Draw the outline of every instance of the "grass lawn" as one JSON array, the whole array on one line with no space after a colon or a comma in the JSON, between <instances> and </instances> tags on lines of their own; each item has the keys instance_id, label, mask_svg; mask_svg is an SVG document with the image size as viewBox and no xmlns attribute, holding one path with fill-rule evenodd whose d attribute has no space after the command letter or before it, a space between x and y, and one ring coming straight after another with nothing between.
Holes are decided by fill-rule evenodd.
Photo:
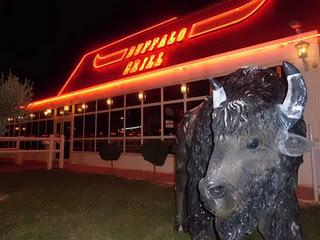
<instances>
[{"instance_id":1,"label":"grass lawn","mask_svg":"<svg viewBox=\"0 0 320 240\"><path fill-rule=\"evenodd\" d=\"M191 240L187 234L175 233L173 229L174 223L174 193L172 187L157 185L141 181L130 181L109 176L89 174L80 174L58 170L46 171L32 171L9 173L0 173L0 194L8 193L8 198L0 203L0 240L11 239L15 240L26 239L46 239L103 240L154 240L158 239ZM320 240L320 207L311 207L302 209L302 219L307 240ZM252 240L262 239L256 235L245 238Z\"/></svg>"}]
</instances>

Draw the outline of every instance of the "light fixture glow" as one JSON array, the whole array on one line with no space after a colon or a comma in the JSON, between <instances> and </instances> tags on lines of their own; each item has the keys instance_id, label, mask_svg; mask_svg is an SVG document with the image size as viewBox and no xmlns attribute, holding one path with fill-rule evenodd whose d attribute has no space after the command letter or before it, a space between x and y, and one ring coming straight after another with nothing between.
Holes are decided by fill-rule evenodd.
<instances>
[{"instance_id":1,"label":"light fixture glow","mask_svg":"<svg viewBox=\"0 0 320 240\"><path fill-rule=\"evenodd\" d=\"M111 106L113 104L113 100L111 98L107 98L106 102L108 106Z\"/></svg>"},{"instance_id":2,"label":"light fixture glow","mask_svg":"<svg viewBox=\"0 0 320 240\"><path fill-rule=\"evenodd\" d=\"M186 94L188 90L187 85L184 83L182 84L180 89L182 94Z\"/></svg>"},{"instance_id":3,"label":"light fixture glow","mask_svg":"<svg viewBox=\"0 0 320 240\"><path fill-rule=\"evenodd\" d=\"M84 110L88 108L88 105L84 103L81 105L81 109Z\"/></svg>"},{"instance_id":4,"label":"light fixture glow","mask_svg":"<svg viewBox=\"0 0 320 240\"><path fill-rule=\"evenodd\" d=\"M295 45L297 52L297 54L299 58L304 59L308 57L308 49L310 44L307 42L303 40L301 40Z\"/></svg>"},{"instance_id":5,"label":"light fixture glow","mask_svg":"<svg viewBox=\"0 0 320 240\"><path fill-rule=\"evenodd\" d=\"M145 95L143 91L142 91L138 93L138 97L140 101L143 101L145 99Z\"/></svg>"},{"instance_id":6,"label":"light fixture glow","mask_svg":"<svg viewBox=\"0 0 320 240\"><path fill-rule=\"evenodd\" d=\"M69 112L70 108L69 105L65 105L67 106L64 106L64 110L65 112Z\"/></svg>"}]
</instances>

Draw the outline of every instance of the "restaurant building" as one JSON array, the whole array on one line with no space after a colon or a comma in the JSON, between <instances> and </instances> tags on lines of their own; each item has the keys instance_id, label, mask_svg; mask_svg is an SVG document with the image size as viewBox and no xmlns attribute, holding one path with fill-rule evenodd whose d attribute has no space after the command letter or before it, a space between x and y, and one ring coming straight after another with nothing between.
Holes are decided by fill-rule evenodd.
<instances>
[{"instance_id":1,"label":"restaurant building","mask_svg":"<svg viewBox=\"0 0 320 240\"><path fill-rule=\"evenodd\" d=\"M306 81L309 96L305 114L308 130L315 140L320 138L319 92L320 88L319 52L320 2L316 0L297 1L287 0L223 0L183 17L174 17L109 43L102 47L84 54L57 95L31 103L28 107L30 114L28 121L21 123L15 121L11 123L11 135L39 136L64 134L66 138L65 153L65 161L78 164L97 166L109 166L110 162L101 161L98 153L104 143L118 143L123 152L119 160L114 162L114 168L147 171L153 171L153 166L144 160L140 152L141 144L155 139L167 142L171 147L174 142L176 132L184 112L193 108L203 101L211 92L208 78L213 77L219 79L242 66L257 65L273 69L282 76L282 61L289 61L300 69ZM300 185L313 186L311 154L306 154L300 172ZM157 172L174 174L174 155L170 153L163 167L157 167ZM42 156L29 154L24 157L42 159ZM29 147L42 148L42 144L38 144ZM319 162L316 171L320 172Z\"/></svg>"}]
</instances>

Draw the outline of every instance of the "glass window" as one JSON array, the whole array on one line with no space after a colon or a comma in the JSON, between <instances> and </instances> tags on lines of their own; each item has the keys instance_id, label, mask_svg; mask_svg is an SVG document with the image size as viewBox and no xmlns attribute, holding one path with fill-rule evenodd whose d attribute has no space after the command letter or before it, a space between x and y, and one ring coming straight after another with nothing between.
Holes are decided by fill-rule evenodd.
<instances>
[{"instance_id":1,"label":"glass window","mask_svg":"<svg viewBox=\"0 0 320 240\"><path fill-rule=\"evenodd\" d=\"M80 140L74 140L73 143L73 150L76 151L82 151L82 142L84 141Z\"/></svg>"},{"instance_id":2,"label":"glass window","mask_svg":"<svg viewBox=\"0 0 320 240\"><path fill-rule=\"evenodd\" d=\"M32 136L38 136L38 123L40 122L36 121L32 123Z\"/></svg>"},{"instance_id":3,"label":"glass window","mask_svg":"<svg viewBox=\"0 0 320 240\"><path fill-rule=\"evenodd\" d=\"M85 137L94 137L95 135L95 114L91 114L89 115L85 115Z\"/></svg>"},{"instance_id":4,"label":"glass window","mask_svg":"<svg viewBox=\"0 0 320 240\"><path fill-rule=\"evenodd\" d=\"M209 80L206 79L206 80L197 81L188 83L188 97L192 97L205 96L210 95L210 85Z\"/></svg>"},{"instance_id":5,"label":"glass window","mask_svg":"<svg viewBox=\"0 0 320 240\"><path fill-rule=\"evenodd\" d=\"M61 116L71 114L72 110L72 106L71 105L67 105L65 106L64 106L57 108L57 116ZM81 105L80 106L81 108Z\"/></svg>"},{"instance_id":6,"label":"glass window","mask_svg":"<svg viewBox=\"0 0 320 240\"><path fill-rule=\"evenodd\" d=\"M14 127L14 136L19 136L19 131L20 129L19 124L15 124Z\"/></svg>"},{"instance_id":7,"label":"glass window","mask_svg":"<svg viewBox=\"0 0 320 240\"><path fill-rule=\"evenodd\" d=\"M40 112L36 112L35 114L34 112L34 118L32 119L36 120L40 118Z\"/></svg>"},{"instance_id":8,"label":"glass window","mask_svg":"<svg viewBox=\"0 0 320 240\"><path fill-rule=\"evenodd\" d=\"M108 140L97 140L96 143L96 152L100 152L101 149L103 145L104 145L108 143Z\"/></svg>"},{"instance_id":9,"label":"glass window","mask_svg":"<svg viewBox=\"0 0 320 240\"><path fill-rule=\"evenodd\" d=\"M154 106L150 107L144 107L143 110L143 124L144 136L160 136L161 134L161 106Z\"/></svg>"},{"instance_id":10,"label":"glass window","mask_svg":"<svg viewBox=\"0 0 320 240\"><path fill-rule=\"evenodd\" d=\"M177 130L182 119L183 115L183 103L177 103L173 104L170 104L164 105L164 124L164 135L176 135Z\"/></svg>"},{"instance_id":11,"label":"glass window","mask_svg":"<svg viewBox=\"0 0 320 240\"><path fill-rule=\"evenodd\" d=\"M164 141L167 145L168 146L169 154L175 154L175 151L174 153L176 146L176 139L164 139Z\"/></svg>"},{"instance_id":12,"label":"glass window","mask_svg":"<svg viewBox=\"0 0 320 240\"><path fill-rule=\"evenodd\" d=\"M75 116L74 121L74 136L75 138L79 137L83 137L83 116Z\"/></svg>"},{"instance_id":13,"label":"glass window","mask_svg":"<svg viewBox=\"0 0 320 240\"><path fill-rule=\"evenodd\" d=\"M187 111L192 109L200 105L204 100L196 100L198 101L193 101L187 102Z\"/></svg>"},{"instance_id":14,"label":"glass window","mask_svg":"<svg viewBox=\"0 0 320 240\"><path fill-rule=\"evenodd\" d=\"M141 141L139 139L135 140L131 139L133 140L126 140L126 153L140 153L141 151Z\"/></svg>"},{"instance_id":15,"label":"glass window","mask_svg":"<svg viewBox=\"0 0 320 240\"><path fill-rule=\"evenodd\" d=\"M109 108L107 104L107 98L105 99L101 99L97 101L97 109L98 111L110 109Z\"/></svg>"},{"instance_id":16,"label":"glass window","mask_svg":"<svg viewBox=\"0 0 320 240\"><path fill-rule=\"evenodd\" d=\"M14 126L15 125L11 124L9 126L9 136L14 136Z\"/></svg>"},{"instance_id":17,"label":"glass window","mask_svg":"<svg viewBox=\"0 0 320 240\"><path fill-rule=\"evenodd\" d=\"M123 136L124 132L124 112L122 111L114 111L110 113L111 115L110 132L110 136L113 137L118 137Z\"/></svg>"},{"instance_id":18,"label":"glass window","mask_svg":"<svg viewBox=\"0 0 320 240\"><path fill-rule=\"evenodd\" d=\"M53 120L48 120L47 123L47 130L46 134L48 135L53 134L53 122L54 124Z\"/></svg>"},{"instance_id":19,"label":"glass window","mask_svg":"<svg viewBox=\"0 0 320 240\"><path fill-rule=\"evenodd\" d=\"M39 135L40 137L45 136L46 136L46 121L40 121L39 124Z\"/></svg>"},{"instance_id":20,"label":"glass window","mask_svg":"<svg viewBox=\"0 0 320 240\"><path fill-rule=\"evenodd\" d=\"M86 108L87 108L87 104L83 103L79 103L81 104L77 104L75 107L75 113L83 113Z\"/></svg>"},{"instance_id":21,"label":"glass window","mask_svg":"<svg viewBox=\"0 0 320 240\"><path fill-rule=\"evenodd\" d=\"M63 107L63 108L65 115L71 114L72 112L72 105L67 105Z\"/></svg>"},{"instance_id":22,"label":"glass window","mask_svg":"<svg viewBox=\"0 0 320 240\"><path fill-rule=\"evenodd\" d=\"M44 150L46 148L47 144L45 144L41 141L38 141L37 144L38 144L37 149L40 150Z\"/></svg>"},{"instance_id":23,"label":"glass window","mask_svg":"<svg viewBox=\"0 0 320 240\"><path fill-rule=\"evenodd\" d=\"M126 111L126 136L141 136L141 108L136 108L138 109L131 109Z\"/></svg>"},{"instance_id":24,"label":"glass window","mask_svg":"<svg viewBox=\"0 0 320 240\"><path fill-rule=\"evenodd\" d=\"M20 136L26 136L26 123L21 123L20 126Z\"/></svg>"},{"instance_id":25,"label":"glass window","mask_svg":"<svg viewBox=\"0 0 320 240\"><path fill-rule=\"evenodd\" d=\"M84 151L94 151L94 140L84 140Z\"/></svg>"},{"instance_id":26,"label":"glass window","mask_svg":"<svg viewBox=\"0 0 320 240\"><path fill-rule=\"evenodd\" d=\"M97 130L96 137L108 137L108 131L109 113L107 112L105 113L101 113L97 114Z\"/></svg>"},{"instance_id":27,"label":"glass window","mask_svg":"<svg viewBox=\"0 0 320 240\"><path fill-rule=\"evenodd\" d=\"M161 89L159 88L155 89L148 90L144 92L145 94L145 98L144 102L145 104L159 102L161 101Z\"/></svg>"},{"instance_id":28,"label":"glass window","mask_svg":"<svg viewBox=\"0 0 320 240\"><path fill-rule=\"evenodd\" d=\"M57 116L63 116L65 114L64 109L63 107L59 107L58 109L57 107Z\"/></svg>"},{"instance_id":29,"label":"glass window","mask_svg":"<svg viewBox=\"0 0 320 240\"><path fill-rule=\"evenodd\" d=\"M40 119L45 119L53 116L53 109L48 109L48 110L42 111L40 113ZM47 112L49 110L50 112L46 114L48 115L45 114L45 112Z\"/></svg>"},{"instance_id":30,"label":"glass window","mask_svg":"<svg viewBox=\"0 0 320 240\"><path fill-rule=\"evenodd\" d=\"M164 87L164 101L179 99L183 98L183 94L182 94L180 89L181 87L180 83L179 85L175 85L166 87Z\"/></svg>"},{"instance_id":31,"label":"glass window","mask_svg":"<svg viewBox=\"0 0 320 240\"><path fill-rule=\"evenodd\" d=\"M39 119L45 119L47 117L44 115L44 111L41 111L39 114Z\"/></svg>"},{"instance_id":32,"label":"glass window","mask_svg":"<svg viewBox=\"0 0 320 240\"><path fill-rule=\"evenodd\" d=\"M121 96L117 96L112 98L112 103L111 107L112 109L124 107L124 97L122 94Z\"/></svg>"},{"instance_id":33,"label":"glass window","mask_svg":"<svg viewBox=\"0 0 320 240\"><path fill-rule=\"evenodd\" d=\"M26 136L31 136L32 134L32 122L28 122L26 125Z\"/></svg>"},{"instance_id":34,"label":"glass window","mask_svg":"<svg viewBox=\"0 0 320 240\"><path fill-rule=\"evenodd\" d=\"M110 143L114 143L118 145L120 149L121 152L123 152L123 140L111 140Z\"/></svg>"},{"instance_id":35,"label":"glass window","mask_svg":"<svg viewBox=\"0 0 320 240\"><path fill-rule=\"evenodd\" d=\"M131 106L140 105L141 103L138 97L138 93L133 93L131 94L127 94L126 97L126 106Z\"/></svg>"},{"instance_id":36,"label":"glass window","mask_svg":"<svg viewBox=\"0 0 320 240\"><path fill-rule=\"evenodd\" d=\"M87 105L85 111L86 113L91 112L95 112L96 110L96 101L92 101L85 104Z\"/></svg>"}]
</instances>

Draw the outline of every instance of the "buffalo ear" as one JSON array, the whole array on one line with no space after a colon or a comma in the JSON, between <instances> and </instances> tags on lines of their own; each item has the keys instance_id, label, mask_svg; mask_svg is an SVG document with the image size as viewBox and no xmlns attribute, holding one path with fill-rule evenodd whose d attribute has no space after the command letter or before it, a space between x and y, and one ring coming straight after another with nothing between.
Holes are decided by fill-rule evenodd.
<instances>
[{"instance_id":1,"label":"buffalo ear","mask_svg":"<svg viewBox=\"0 0 320 240\"><path fill-rule=\"evenodd\" d=\"M278 147L281 153L285 155L295 157L303 155L303 154L311 149L313 144L306 138L302 136L287 132L283 132L279 138L278 136Z\"/></svg>"}]
</instances>

